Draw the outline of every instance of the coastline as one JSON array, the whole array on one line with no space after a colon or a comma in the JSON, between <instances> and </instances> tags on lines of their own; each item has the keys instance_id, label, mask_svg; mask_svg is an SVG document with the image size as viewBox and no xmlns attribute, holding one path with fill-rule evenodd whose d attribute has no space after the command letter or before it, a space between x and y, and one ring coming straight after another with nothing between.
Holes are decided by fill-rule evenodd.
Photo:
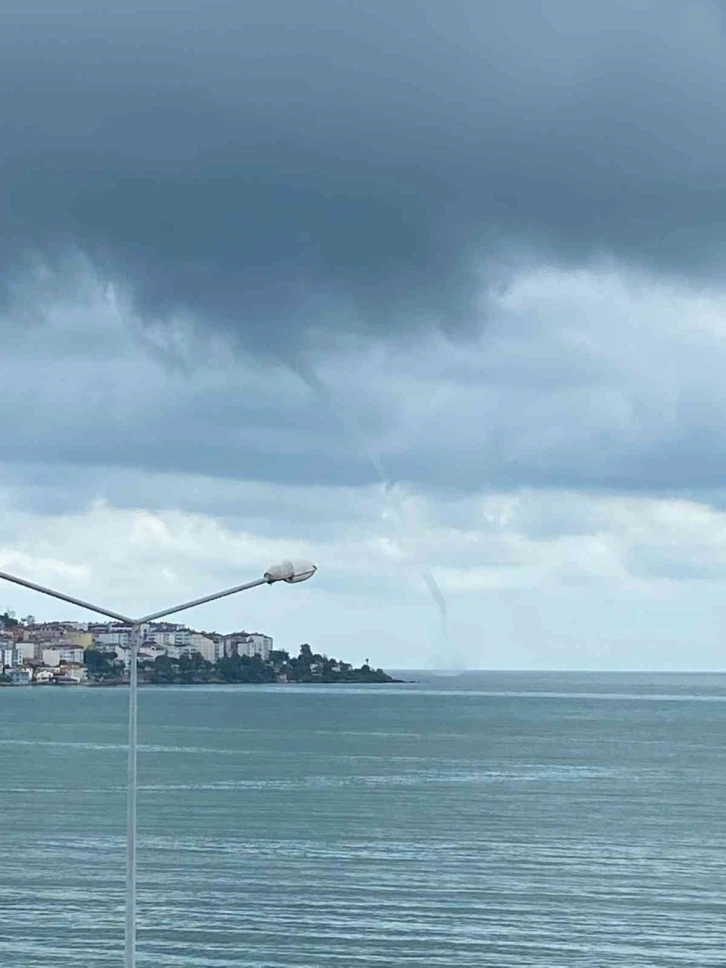
<instances>
[{"instance_id":1,"label":"coastline","mask_svg":"<svg viewBox=\"0 0 726 968\"><path fill-rule=\"evenodd\" d=\"M259 633L236 633L226 637L211 633L199 633L184 627L151 627L144 632L148 640L132 647L128 639L130 632L108 624L88 630L53 626L44 632L33 625L23 626L20 632L16 621L13 632L3 632L10 645L3 653L3 664L0 668L0 685L25 686L36 685L123 687L128 685L130 662L137 656L139 686L256 684L263 685L312 684L385 684L403 682L379 668L372 668L367 659L360 667L313 651L309 644L303 642L297 655L273 647L272 639ZM189 642L171 645L167 640L171 635L189 638ZM37 635L56 635L46 643L37 640ZM104 636L121 639L120 643L105 641ZM76 636L69 644L65 639Z\"/></svg>"},{"instance_id":2,"label":"coastline","mask_svg":"<svg viewBox=\"0 0 726 968\"><path fill-rule=\"evenodd\" d=\"M202 680L187 682L166 682L138 681L139 688L150 687L159 688L183 686L262 686L278 686L282 688L290 686L340 685L344 686L406 684L414 681L389 677L385 679L339 680L328 679L276 682L253 682L249 681L227 682L219 680ZM27 687L36 688L80 687L85 688L119 688L128 687L128 679L104 680L65 682L32 682L20 684L0 682L0 687L17 688Z\"/></svg>"},{"instance_id":3,"label":"coastline","mask_svg":"<svg viewBox=\"0 0 726 968\"><path fill-rule=\"evenodd\" d=\"M410 681L393 677L379 678L372 678L356 679L317 679L257 682L251 681L238 681L232 682L221 680L208 680L202 679L191 681L158 682L139 680L139 688L147 686L157 687L202 685L209 686L228 686L232 685L253 686L278 686L282 688L287 686L326 685L377 685L400 684ZM99 680L76 683L86 687L102 687L107 688L128 686L128 679L117 680ZM66 682L60 685L71 685Z\"/></svg>"}]
</instances>

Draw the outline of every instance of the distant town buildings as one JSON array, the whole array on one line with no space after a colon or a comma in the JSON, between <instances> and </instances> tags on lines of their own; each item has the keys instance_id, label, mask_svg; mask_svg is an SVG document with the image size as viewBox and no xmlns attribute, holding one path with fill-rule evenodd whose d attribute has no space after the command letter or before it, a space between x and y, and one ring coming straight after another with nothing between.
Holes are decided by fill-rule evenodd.
<instances>
[{"instance_id":1,"label":"distant town buildings","mask_svg":"<svg viewBox=\"0 0 726 968\"><path fill-rule=\"evenodd\" d=\"M12 613L0 614L0 676L5 683L14 685L68 683L81 683L87 679L90 659L95 655L116 664L121 672L128 670L132 628L121 623L36 622L33 616L18 620ZM196 631L185 625L159 622L141 626L142 642L139 649L139 663L152 663L164 656L176 660L197 656L211 664L236 656L258 657L267 663L274 650L272 637L259 633L240 632L229 635Z\"/></svg>"}]
</instances>

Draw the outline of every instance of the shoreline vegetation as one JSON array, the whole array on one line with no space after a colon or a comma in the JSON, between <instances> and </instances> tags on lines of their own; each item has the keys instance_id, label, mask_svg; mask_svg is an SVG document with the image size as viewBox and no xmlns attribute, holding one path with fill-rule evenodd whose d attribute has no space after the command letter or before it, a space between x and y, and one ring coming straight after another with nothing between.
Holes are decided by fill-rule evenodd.
<instances>
[{"instance_id":1,"label":"shoreline vegetation","mask_svg":"<svg viewBox=\"0 0 726 968\"><path fill-rule=\"evenodd\" d=\"M274 650L266 661L259 656L235 655L219 659L214 663L207 661L200 654L182 655L179 659L164 654L149 661L141 659L138 665L138 685L272 684L394 683L404 681L393 678L381 669L374 669L367 662L357 668L348 663L312 652L309 645L303 644L297 657L292 657L284 650ZM121 674L117 664L101 650L87 649L85 653L85 663L88 674L87 686L122 686L128 683L127 674Z\"/></svg>"}]
</instances>

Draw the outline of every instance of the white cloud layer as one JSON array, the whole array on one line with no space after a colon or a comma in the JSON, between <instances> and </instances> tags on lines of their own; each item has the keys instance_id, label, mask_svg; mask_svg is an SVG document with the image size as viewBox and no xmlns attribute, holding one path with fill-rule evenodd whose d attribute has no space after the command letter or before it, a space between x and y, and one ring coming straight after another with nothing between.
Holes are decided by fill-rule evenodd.
<instances>
[{"instance_id":1,"label":"white cloud layer","mask_svg":"<svg viewBox=\"0 0 726 968\"><path fill-rule=\"evenodd\" d=\"M724 666L716 617L722 613L722 584L726 576L726 512L688 500L527 490L447 500L420 496L407 498L410 541L391 531L385 519L367 519L372 495L366 492L328 493L328 501L345 503L361 513L338 532L305 541L251 532L240 523L176 509L118 508L99 502L83 510L57 516L15 511L6 499L0 554L0 569L22 574L125 613L152 610L248 579L286 555L307 556L319 563L321 573L307 586L258 590L205 607L187 617L195 626L220 629L262 627L288 648L310 639L319 647L394 667L429 663L503 668L604 666L631 668L659 666L659 646L676 666ZM438 620L420 576L419 561L429 562L450 606L451 620L447 642L438 637ZM47 617L81 613L9 586L5 597L16 609ZM292 495L281 487L276 496L282 502Z\"/></svg>"}]
</instances>

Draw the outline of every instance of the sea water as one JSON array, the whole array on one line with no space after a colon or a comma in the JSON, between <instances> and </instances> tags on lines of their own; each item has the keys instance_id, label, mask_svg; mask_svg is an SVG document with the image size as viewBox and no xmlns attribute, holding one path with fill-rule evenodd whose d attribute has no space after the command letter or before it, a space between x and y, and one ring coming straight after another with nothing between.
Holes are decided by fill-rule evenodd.
<instances>
[{"instance_id":1,"label":"sea water","mask_svg":"<svg viewBox=\"0 0 726 968\"><path fill-rule=\"evenodd\" d=\"M370 968L377 966L436 968L718 966L726 964L726 676L496 673L438 676L408 673L417 682L389 686L149 687L140 689L139 896L138 964L150 968ZM0 967L7 968L105 968L123 965L126 690L109 688L13 687L0 690Z\"/></svg>"}]
</instances>

